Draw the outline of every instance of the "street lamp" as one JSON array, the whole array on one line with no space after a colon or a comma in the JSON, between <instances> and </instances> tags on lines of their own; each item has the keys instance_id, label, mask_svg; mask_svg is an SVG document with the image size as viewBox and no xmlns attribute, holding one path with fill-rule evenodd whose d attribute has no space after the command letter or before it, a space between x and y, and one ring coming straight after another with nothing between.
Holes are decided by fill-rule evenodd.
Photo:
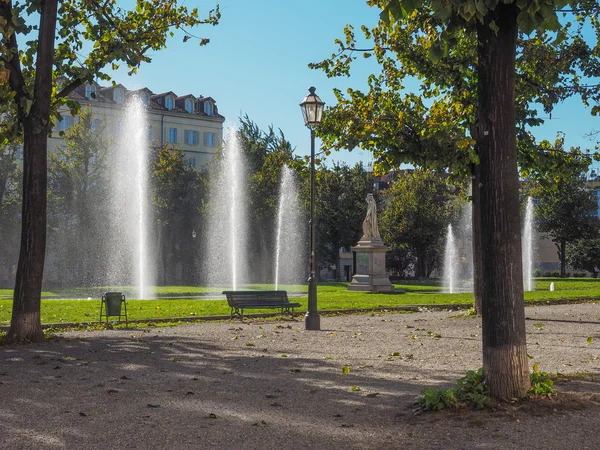
<instances>
[{"instance_id":1,"label":"street lamp","mask_svg":"<svg viewBox=\"0 0 600 450\"><path fill-rule=\"evenodd\" d=\"M316 241L315 218L314 212L315 206L315 165L314 161L315 155L315 129L320 123L324 107L324 103L315 93L315 87L309 87L309 93L300 104L304 119L305 124L311 132L310 184L310 276L308 280L309 285L308 296L308 310L305 316L305 330L320 330L320 316L317 309L317 278L316 255Z\"/></svg>"}]
</instances>

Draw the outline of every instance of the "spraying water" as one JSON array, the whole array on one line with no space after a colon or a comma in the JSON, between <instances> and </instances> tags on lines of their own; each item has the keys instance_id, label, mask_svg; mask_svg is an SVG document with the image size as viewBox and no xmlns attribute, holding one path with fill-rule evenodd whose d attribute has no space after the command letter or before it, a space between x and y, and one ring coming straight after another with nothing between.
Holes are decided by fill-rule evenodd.
<instances>
[{"instance_id":1,"label":"spraying water","mask_svg":"<svg viewBox=\"0 0 600 450\"><path fill-rule=\"evenodd\" d=\"M532 197L528 197L526 207L524 225L522 242L523 254L523 273L524 289L527 291L533 291L533 263L534 259L533 236L534 213L535 207Z\"/></svg>"},{"instance_id":2,"label":"spraying water","mask_svg":"<svg viewBox=\"0 0 600 450\"><path fill-rule=\"evenodd\" d=\"M457 252L455 239L451 223L448 227L446 242L444 261L444 274L443 278L445 291L449 293L456 293L456 282L457 276L456 272Z\"/></svg>"},{"instance_id":3,"label":"spraying water","mask_svg":"<svg viewBox=\"0 0 600 450\"><path fill-rule=\"evenodd\" d=\"M247 233L246 165L244 155L237 136L237 131L233 128L229 128L222 156L216 163L212 176L210 188L210 199L208 223L208 233L205 239L207 257L207 276L209 285L228 287L235 290L246 281L247 259L246 251Z\"/></svg>"},{"instance_id":4,"label":"spraying water","mask_svg":"<svg viewBox=\"0 0 600 450\"><path fill-rule=\"evenodd\" d=\"M288 283L292 283L299 282L302 277L303 271L302 245L303 239L302 233L303 229L300 217L300 209L298 197L298 188L294 171L285 165L282 169L278 210L276 237L275 274L275 289L277 290L281 281Z\"/></svg>"},{"instance_id":5,"label":"spraying water","mask_svg":"<svg viewBox=\"0 0 600 450\"><path fill-rule=\"evenodd\" d=\"M133 284L137 285L137 296L141 299L150 299L149 287L152 283L150 257L148 250L148 226L149 222L148 193L150 156L147 135L147 124L143 105L139 99L132 99L121 122L123 126L115 129L118 145L114 153L114 163L110 181L111 189L111 204L109 219L112 233L108 257L110 261L108 279L110 285Z\"/></svg>"}]
</instances>

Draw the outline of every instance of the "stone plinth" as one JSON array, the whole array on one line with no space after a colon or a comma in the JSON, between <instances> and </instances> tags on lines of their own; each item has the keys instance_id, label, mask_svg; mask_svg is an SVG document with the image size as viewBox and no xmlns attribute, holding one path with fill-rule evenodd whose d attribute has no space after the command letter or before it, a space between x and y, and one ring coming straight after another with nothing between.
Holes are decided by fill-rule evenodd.
<instances>
[{"instance_id":1,"label":"stone plinth","mask_svg":"<svg viewBox=\"0 0 600 450\"><path fill-rule=\"evenodd\" d=\"M353 291L357 291L381 293L394 293L394 289L386 272L385 255L388 249L380 238L367 238L363 237L352 249L356 254L356 263L355 274L348 289Z\"/></svg>"}]
</instances>

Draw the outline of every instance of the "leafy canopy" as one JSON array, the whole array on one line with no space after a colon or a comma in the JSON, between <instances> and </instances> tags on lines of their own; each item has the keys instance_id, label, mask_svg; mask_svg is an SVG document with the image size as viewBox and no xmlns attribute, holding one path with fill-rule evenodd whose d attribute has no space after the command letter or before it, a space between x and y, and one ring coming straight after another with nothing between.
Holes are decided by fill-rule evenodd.
<instances>
[{"instance_id":1,"label":"leafy canopy","mask_svg":"<svg viewBox=\"0 0 600 450\"><path fill-rule=\"evenodd\" d=\"M348 76L352 67L360 57L374 60L377 67L367 80L368 90L348 89L347 94L335 89L337 104L327 110L319 131L324 147L336 149L360 147L373 152L377 169L384 170L407 163L434 169L449 168L453 173L470 172L470 165L479 161L474 144L478 136L477 111L477 37L475 24L498 5L498 0L368 0L371 6L380 10L378 24L372 28L361 26L362 38L357 38L353 25L346 25L343 39L335 40L339 50L329 58L309 66L324 71L329 77ZM573 2L542 0L519 0L516 5L521 9L518 18L520 30L516 63L517 83L518 142L521 169L527 171L537 167L547 172L556 171L561 164L546 155L547 142L537 143L530 129L544 122L540 110L550 117L555 105L573 95L578 95L586 107L600 100L596 79L600 74L600 52L589 37L591 30L598 35L598 2ZM407 93L407 85L417 80L420 85L417 92ZM597 104L591 111L595 115L599 110Z\"/></svg>"},{"instance_id":2,"label":"leafy canopy","mask_svg":"<svg viewBox=\"0 0 600 450\"><path fill-rule=\"evenodd\" d=\"M117 69L122 63L129 68L129 74L135 73L142 63L151 61L150 51L157 51L166 48L168 38L175 35L173 30L180 30L186 42L192 35L189 29L202 24L216 25L221 17L218 6L209 12L208 17L201 18L197 8L190 8L173 0L137 0L131 9L122 8L116 0L62 0L59 4L54 60L52 104L54 112L63 102L76 109L78 105L66 98L74 89L86 82L91 82L95 79L110 80L105 68ZM44 2L40 0L28 1L1 0L0 5L0 96L3 100L0 104L0 116L12 112L18 120L10 122L3 122L0 128L0 146L19 137L22 131L22 123L28 115L35 98L34 89L37 50L40 44L37 33L40 27L34 23L43 12ZM208 44L208 39L198 38L200 45Z\"/></svg>"}]
</instances>

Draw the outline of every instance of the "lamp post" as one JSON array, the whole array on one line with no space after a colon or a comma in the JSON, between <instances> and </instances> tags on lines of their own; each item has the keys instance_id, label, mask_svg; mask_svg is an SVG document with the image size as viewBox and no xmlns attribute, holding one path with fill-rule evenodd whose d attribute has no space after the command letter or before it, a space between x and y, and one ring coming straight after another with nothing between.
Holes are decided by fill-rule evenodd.
<instances>
[{"instance_id":1,"label":"lamp post","mask_svg":"<svg viewBox=\"0 0 600 450\"><path fill-rule=\"evenodd\" d=\"M320 316L317 309L317 278L316 255L316 239L315 216L314 212L315 208L315 164L314 160L315 156L315 129L320 123L324 107L324 103L315 93L315 87L309 87L309 93L300 104L304 119L305 124L311 131L310 183L310 276L308 280L308 310L305 316L305 330L320 330Z\"/></svg>"}]
</instances>

